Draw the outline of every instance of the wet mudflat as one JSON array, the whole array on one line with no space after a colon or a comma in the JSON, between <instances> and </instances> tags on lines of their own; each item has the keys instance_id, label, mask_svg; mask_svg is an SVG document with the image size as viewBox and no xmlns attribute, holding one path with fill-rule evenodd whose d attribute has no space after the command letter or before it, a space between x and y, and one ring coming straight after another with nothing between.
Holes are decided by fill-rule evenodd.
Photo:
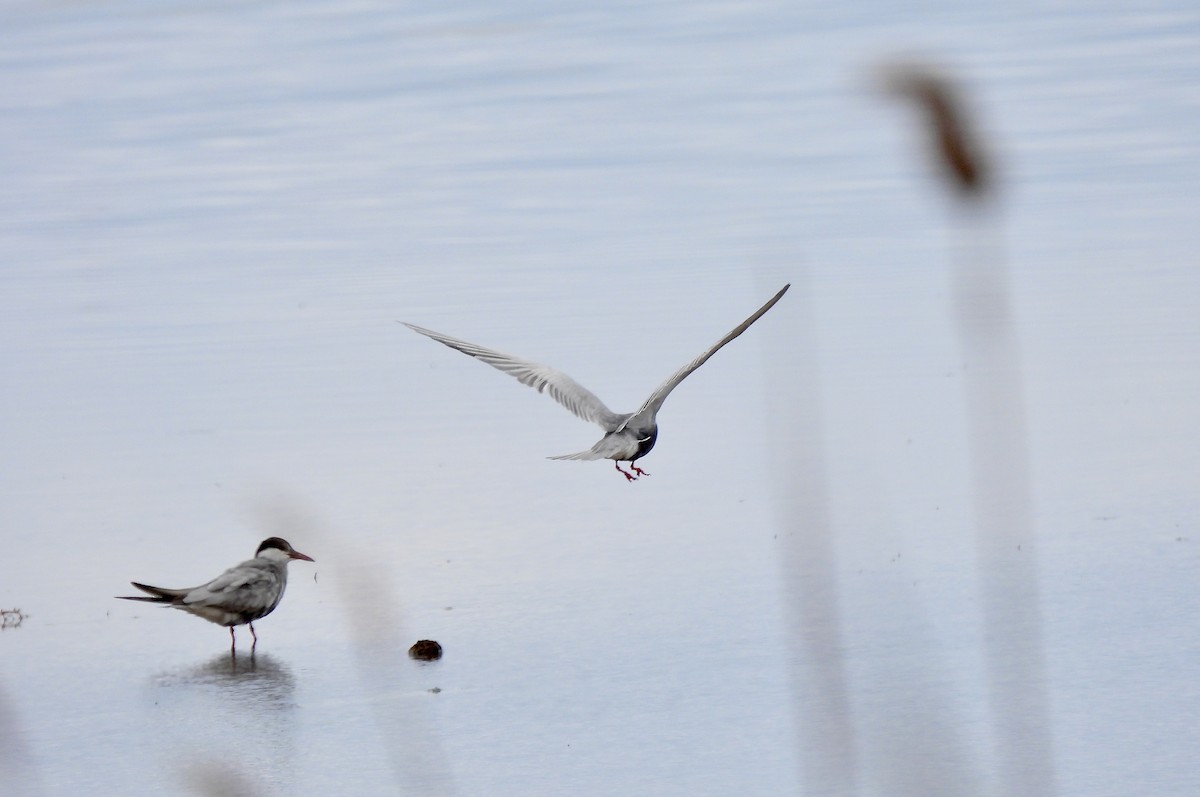
<instances>
[{"instance_id":1,"label":"wet mudflat","mask_svg":"<svg viewBox=\"0 0 1200 797\"><path fill-rule=\"evenodd\" d=\"M1034 549L1000 553L1015 568L1035 556L1045 701L1058 795L1195 795L1197 732L1195 429L1200 385L1195 226L1197 13L1182 3L1139 14L1066 7L1052 14L936 13L918 20L887 4L818 11L769 3L551 9L529 4L386 7L311 4L16 6L0 11L0 364L1 607L27 616L0 634L0 793L29 795L208 793L313 794L781 794L813 792L818 763L862 794L1002 793L998 750L1013 743L996 724L983 599L1007 588L976 548L967 388L973 366L955 326L952 273L965 249L1006 263L1021 370ZM562 368L619 411L633 410L657 384L790 280L781 304L671 394L645 478L629 485L609 464L546 461L591 445L598 431L491 368L435 346L395 322L408 321ZM931 175L911 112L871 89L876 64L895 53L927 53L959 69L998 152L1002 210L981 230L961 221ZM181 587L210 578L277 533L317 560L293 571L281 608L260 623L256 656L229 657L225 630L178 612L116 601L132 580ZM798 639L796 597L818 576L838 620L828 659L845 689L833 701L809 701L814 659ZM795 518L822 518L832 534L824 571L810 573ZM812 728L848 728L849 760L813 761ZM443 645L440 661L414 661L407 651L420 638Z\"/></svg>"}]
</instances>

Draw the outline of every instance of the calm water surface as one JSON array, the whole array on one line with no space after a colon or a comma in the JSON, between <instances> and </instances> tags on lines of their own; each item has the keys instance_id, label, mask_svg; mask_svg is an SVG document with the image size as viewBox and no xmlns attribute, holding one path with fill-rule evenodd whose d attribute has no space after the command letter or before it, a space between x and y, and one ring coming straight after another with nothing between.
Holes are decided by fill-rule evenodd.
<instances>
[{"instance_id":1,"label":"calm water surface","mask_svg":"<svg viewBox=\"0 0 1200 797\"><path fill-rule=\"evenodd\" d=\"M776 2L543 5L314 3L8 4L0 14L0 500L0 606L30 615L0 638L0 793L26 795L219 793L529 795L1004 794L996 697L986 660L985 561L975 552L965 385L975 367L957 338L951 289L957 253L980 245L935 184L910 110L876 92L879 64L894 56L925 55L959 70L1003 168L1001 211L987 229L1010 276L1036 540L1024 561L1036 582L1048 732L1056 795L1200 794L1196 623L1200 393L1196 194L1200 181L1200 13L1184 2L1126 11L1080 5L988 11L935 4L918 17L890 4L814 8ZM790 281L794 288L772 312L670 396L647 478L630 486L606 464L546 461L590 446L600 434L508 378L398 326L406 320L563 368L618 410L633 410L659 382ZM175 612L113 600L131 579L181 587L215 575L279 533L318 561L296 563L282 608L259 625L259 654L230 661L225 630ZM795 596L813 594L799 524L821 517L832 540L819 574L841 622L828 655L844 678L836 716L806 696L819 680L797 638ZM822 729L849 727L848 760L825 762ZM447 653L438 663L413 663L404 653L417 638L439 639ZM813 774L826 762L848 789ZM804 469L779 466L797 448Z\"/></svg>"}]
</instances>

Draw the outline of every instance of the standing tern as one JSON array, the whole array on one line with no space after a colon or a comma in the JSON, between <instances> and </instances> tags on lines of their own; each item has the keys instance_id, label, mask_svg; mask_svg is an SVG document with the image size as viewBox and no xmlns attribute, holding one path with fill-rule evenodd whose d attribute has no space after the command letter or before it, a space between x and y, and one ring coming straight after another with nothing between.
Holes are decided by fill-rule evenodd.
<instances>
[{"instance_id":1,"label":"standing tern","mask_svg":"<svg viewBox=\"0 0 1200 797\"><path fill-rule=\"evenodd\" d=\"M229 628L231 639L231 653L236 654L235 626L248 623L253 639L251 653L258 642L252 622L270 614L280 602L287 583L287 564L294 559L314 561L311 557L297 551L284 539L272 536L259 544L255 557L230 568L213 580L196 587L180 589L163 588L132 582L133 586L152 596L117 596L121 599L150 602L177 608Z\"/></svg>"},{"instance_id":2,"label":"standing tern","mask_svg":"<svg viewBox=\"0 0 1200 797\"><path fill-rule=\"evenodd\" d=\"M635 462L650 452L655 445L658 431L656 416L667 396L688 376L702 365L716 352L740 335L776 304L789 288L789 283L753 314L696 358L682 367L656 389L636 412L624 414L614 413L595 395L565 374L555 369L448 336L407 322L401 322L414 331L484 362L510 375L539 392L548 392L551 397L581 419L598 424L607 433L588 450L572 454L549 457L558 460L583 460L612 459L616 469L630 481L648 473L636 466ZM627 461L632 472L620 468L620 461Z\"/></svg>"}]
</instances>

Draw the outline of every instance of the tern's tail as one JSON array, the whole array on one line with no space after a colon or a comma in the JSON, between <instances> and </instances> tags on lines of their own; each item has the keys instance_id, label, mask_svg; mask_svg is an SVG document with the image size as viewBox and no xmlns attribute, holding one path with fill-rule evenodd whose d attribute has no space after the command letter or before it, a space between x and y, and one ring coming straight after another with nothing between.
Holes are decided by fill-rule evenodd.
<instances>
[{"instance_id":1,"label":"tern's tail","mask_svg":"<svg viewBox=\"0 0 1200 797\"><path fill-rule=\"evenodd\" d=\"M555 460L593 460L610 458L620 460L627 459L635 455L636 445L632 446L634 450L629 450L629 442L625 437L615 434L607 434L586 451L565 455L554 456L548 458Z\"/></svg>"},{"instance_id":2,"label":"tern's tail","mask_svg":"<svg viewBox=\"0 0 1200 797\"><path fill-rule=\"evenodd\" d=\"M548 459L557 460L593 460L605 458L606 454L598 451L594 448L589 450L566 455L561 455L548 457Z\"/></svg>"},{"instance_id":3,"label":"tern's tail","mask_svg":"<svg viewBox=\"0 0 1200 797\"><path fill-rule=\"evenodd\" d=\"M149 594L152 597L140 596L115 596L121 599L161 603L174 603L188 591L184 590L179 590L155 587L135 582L130 582L133 586Z\"/></svg>"}]
</instances>

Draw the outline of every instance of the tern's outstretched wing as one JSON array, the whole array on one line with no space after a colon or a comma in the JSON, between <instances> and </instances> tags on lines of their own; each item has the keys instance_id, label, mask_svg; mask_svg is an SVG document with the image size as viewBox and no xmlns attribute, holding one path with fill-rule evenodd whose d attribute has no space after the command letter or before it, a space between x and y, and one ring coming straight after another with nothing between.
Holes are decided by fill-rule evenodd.
<instances>
[{"instance_id":1,"label":"tern's outstretched wing","mask_svg":"<svg viewBox=\"0 0 1200 797\"><path fill-rule=\"evenodd\" d=\"M432 339L484 362L510 375L539 392L545 392L578 417L597 424L607 431L613 431L623 422L625 416L614 413L595 395L565 374L552 368L525 360L405 322L405 326Z\"/></svg>"},{"instance_id":2,"label":"tern's outstretched wing","mask_svg":"<svg viewBox=\"0 0 1200 797\"><path fill-rule=\"evenodd\" d=\"M707 361L711 356L740 335L777 303L790 287L790 283L785 286L758 310L703 353L680 369L654 391L638 411L629 416L626 423L634 418L647 415L653 418L671 391L687 377Z\"/></svg>"}]
</instances>

